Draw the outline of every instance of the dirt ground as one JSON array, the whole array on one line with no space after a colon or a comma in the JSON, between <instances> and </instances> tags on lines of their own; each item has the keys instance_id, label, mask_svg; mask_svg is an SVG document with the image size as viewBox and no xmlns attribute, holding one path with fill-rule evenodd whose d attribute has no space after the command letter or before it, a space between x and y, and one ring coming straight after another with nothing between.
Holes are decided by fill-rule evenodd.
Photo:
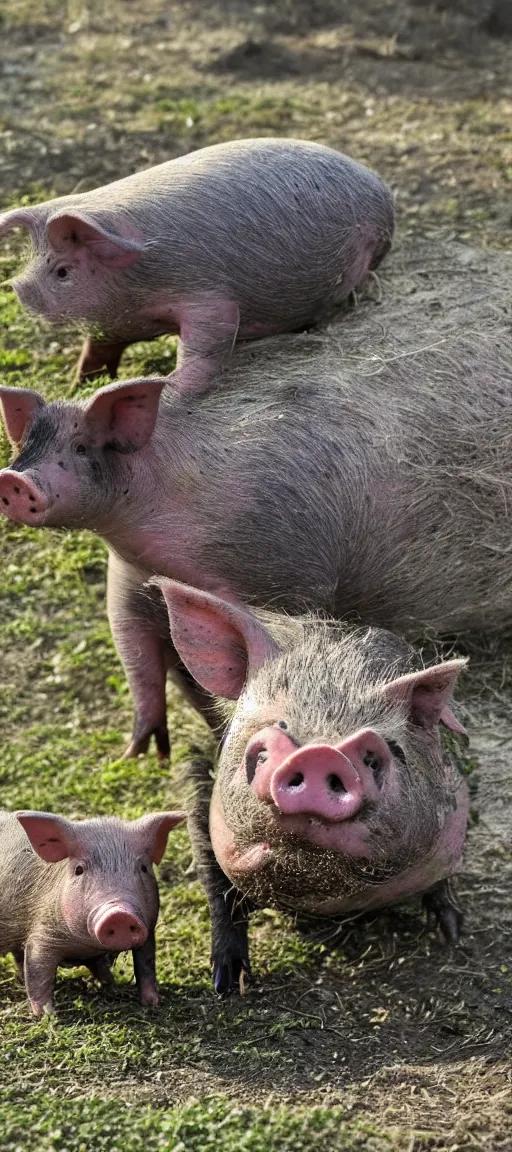
<instances>
[{"instance_id":1,"label":"dirt ground","mask_svg":"<svg viewBox=\"0 0 512 1152\"><path fill-rule=\"evenodd\" d=\"M244 135L288 134L324 141L372 165L396 190L399 238L386 268L396 261L419 287L422 261L432 271L441 245L461 240L486 251L461 265L461 296L475 291L480 271L498 252L512 248L512 37L488 33L489 4L473 0L358 0L275 0L274 4L201 0L172 4L157 0L68 0L5 0L0 10L0 207L96 185L208 143ZM220 1009L207 985L189 988L201 1023L190 1015L176 984L168 994L169 1029L182 1028L184 1038L160 1061L92 1067L83 1082L71 1072L46 1069L70 1099L89 1095L163 1108L210 1091L263 1106L284 1101L291 1106L342 1108L344 1120L371 1122L387 1135L384 1146L410 1152L512 1151L512 909L512 759L510 637L471 641L471 665L462 705L479 783L458 891L466 919L462 945L448 952L426 931L414 906L343 926L318 927L303 952L290 926L275 913L262 913L253 928L256 983L245 1002L234 998ZM65 677L66 657L92 624L61 622L56 608L52 633L36 620L45 641L25 651L27 628L4 632L5 690L1 739L14 740L14 718L42 715L47 707L49 653L64 652L58 674ZM111 704L98 698L101 675L111 659L102 633L96 669L73 665L73 683L86 726L106 727ZM50 351L72 366L78 350L78 337L55 338L33 324L30 369L42 371ZM37 544L6 528L2 556L24 568ZM95 608L101 610L104 567L97 557L88 557ZM177 740L185 756L191 735L191 721L175 701ZM54 723L71 724L72 708L55 690ZM5 337L4 371L19 340L16 325ZM117 723L129 727L129 703L124 695L118 703ZM9 275L17 245L9 241L0 255ZM195 889L187 915L204 915L204 904ZM503 321L512 320L512 294L503 293ZM9 620L13 603L10 588L1 596ZM371 1135L360 1147L381 1150ZM108 741L97 753L108 760ZM409 260L417 241L419 258Z\"/></svg>"}]
</instances>

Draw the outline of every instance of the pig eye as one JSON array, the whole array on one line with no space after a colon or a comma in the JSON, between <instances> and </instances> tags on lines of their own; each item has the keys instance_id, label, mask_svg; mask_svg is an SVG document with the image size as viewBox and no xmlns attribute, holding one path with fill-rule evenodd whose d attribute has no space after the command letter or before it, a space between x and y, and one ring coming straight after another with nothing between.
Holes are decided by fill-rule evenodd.
<instances>
[{"instance_id":1,"label":"pig eye","mask_svg":"<svg viewBox=\"0 0 512 1152\"><path fill-rule=\"evenodd\" d=\"M144 873L148 873L148 869L146 865L142 863L141 867L141 871Z\"/></svg>"},{"instance_id":2,"label":"pig eye","mask_svg":"<svg viewBox=\"0 0 512 1152\"><path fill-rule=\"evenodd\" d=\"M81 865L77 865L75 869L75 875L78 876L82 875L84 872L84 867Z\"/></svg>"},{"instance_id":3,"label":"pig eye","mask_svg":"<svg viewBox=\"0 0 512 1152\"><path fill-rule=\"evenodd\" d=\"M277 727L283 730L287 730L288 729L288 725L287 724L284 720L280 720L277 724Z\"/></svg>"},{"instance_id":4,"label":"pig eye","mask_svg":"<svg viewBox=\"0 0 512 1152\"><path fill-rule=\"evenodd\" d=\"M74 450L76 454L81 454L81 455L86 453L86 447L84 444L80 443L76 445Z\"/></svg>"},{"instance_id":5,"label":"pig eye","mask_svg":"<svg viewBox=\"0 0 512 1152\"><path fill-rule=\"evenodd\" d=\"M57 276L62 280L68 277L68 269L65 267L60 266L57 270Z\"/></svg>"},{"instance_id":6,"label":"pig eye","mask_svg":"<svg viewBox=\"0 0 512 1152\"><path fill-rule=\"evenodd\" d=\"M390 751L395 758L401 761L404 765L407 763L405 754L403 750L399 744L392 740L388 740L387 744Z\"/></svg>"},{"instance_id":7,"label":"pig eye","mask_svg":"<svg viewBox=\"0 0 512 1152\"><path fill-rule=\"evenodd\" d=\"M254 778L258 764L265 762L267 755L266 749L262 746L256 746L246 752L245 761L245 768L247 781L250 785Z\"/></svg>"}]
</instances>

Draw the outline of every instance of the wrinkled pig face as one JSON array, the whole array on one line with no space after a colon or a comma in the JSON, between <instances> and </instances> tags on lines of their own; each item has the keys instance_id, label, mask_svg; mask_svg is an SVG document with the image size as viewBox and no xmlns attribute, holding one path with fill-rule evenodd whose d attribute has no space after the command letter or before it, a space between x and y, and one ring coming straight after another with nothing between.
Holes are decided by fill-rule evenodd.
<instances>
[{"instance_id":1,"label":"wrinkled pig face","mask_svg":"<svg viewBox=\"0 0 512 1152\"><path fill-rule=\"evenodd\" d=\"M451 870L464 839L467 818L465 788L443 756L438 722L461 731L448 703L461 660L423 670L413 648L381 629L354 630L313 620L282 623L286 651L280 649L260 621L246 610L165 581L161 585L168 604L174 642L186 665L204 687L239 700L220 755L210 821L213 847L220 865L237 887L258 903L322 912L335 900L346 907L390 901L412 889L406 878L419 874L414 891L423 889Z\"/></svg>"},{"instance_id":2,"label":"wrinkled pig face","mask_svg":"<svg viewBox=\"0 0 512 1152\"><path fill-rule=\"evenodd\" d=\"M39 393L26 389L0 388L0 404L8 437L19 453L10 467L0 471L0 511L16 522L34 526L94 526L97 530L116 502L126 501L132 487L133 471L129 458L147 444L154 428L163 380L147 380L115 384L99 390L83 405L61 402L47 403Z\"/></svg>"},{"instance_id":3,"label":"wrinkled pig face","mask_svg":"<svg viewBox=\"0 0 512 1152\"><path fill-rule=\"evenodd\" d=\"M48 864L61 864L61 872L54 875L59 892L60 907L65 925L75 943L119 951L142 946L158 917L158 891L152 865L161 861L170 831L186 814L175 812L151 814L133 822L126 822L112 817L76 822L45 812L18 812L17 817L37 854Z\"/></svg>"}]
</instances>

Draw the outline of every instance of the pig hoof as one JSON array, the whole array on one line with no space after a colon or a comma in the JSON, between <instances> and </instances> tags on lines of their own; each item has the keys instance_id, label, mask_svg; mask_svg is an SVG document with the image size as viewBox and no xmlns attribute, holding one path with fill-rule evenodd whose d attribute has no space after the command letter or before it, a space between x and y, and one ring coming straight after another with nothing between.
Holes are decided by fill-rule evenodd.
<instances>
[{"instance_id":1,"label":"pig hoof","mask_svg":"<svg viewBox=\"0 0 512 1152\"><path fill-rule=\"evenodd\" d=\"M169 758L170 752L170 743L167 728L163 726L158 726L143 735L139 736L134 735L128 747L124 753L122 758L135 758L148 752L151 736L155 735L156 749L158 758L162 760Z\"/></svg>"},{"instance_id":2,"label":"pig hoof","mask_svg":"<svg viewBox=\"0 0 512 1152\"><path fill-rule=\"evenodd\" d=\"M459 942L463 919L462 914L456 903L451 887L447 881L443 881L423 895L423 905L427 912L427 927L429 931L439 930L446 943L450 945L455 945Z\"/></svg>"},{"instance_id":3,"label":"pig hoof","mask_svg":"<svg viewBox=\"0 0 512 1152\"><path fill-rule=\"evenodd\" d=\"M159 1002L159 996L156 987L150 982L143 981L140 987L140 1000L142 1005L146 1007L157 1007Z\"/></svg>"},{"instance_id":4,"label":"pig hoof","mask_svg":"<svg viewBox=\"0 0 512 1152\"><path fill-rule=\"evenodd\" d=\"M111 971L111 967L116 957L112 954L106 954L105 956L90 959L86 965L92 975L101 985L107 989L113 989L116 985Z\"/></svg>"},{"instance_id":5,"label":"pig hoof","mask_svg":"<svg viewBox=\"0 0 512 1152\"><path fill-rule=\"evenodd\" d=\"M132 739L128 747L123 754L123 758L135 758L147 752L149 745L149 737L143 739L137 740Z\"/></svg>"},{"instance_id":6,"label":"pig hoof","mask_svg":"<svg viewBox=\"0 0 512 1152\"><path fill-rule=\"evenodd\" d=\"M33 1015L37 1018L41 1018L54 1013L54 1009L52 1001L50 1000L43 1004L30 999L30 1003Z\"/></svg>"},{"instance_id":7,"label":"pig hoof","mask_svg":"<svg viewBox=\"0 0 512 1152\"><path fill-rule=\"evenodd\" d=\"M228 997L233 990L238 989L243 996L246 991L246 985L250 978L250 965L248 956L241 957L232 954L228 956L224 956L222 960L213 960L213 981L215 992L222 997Z\"/></svg>"}]
</instances>

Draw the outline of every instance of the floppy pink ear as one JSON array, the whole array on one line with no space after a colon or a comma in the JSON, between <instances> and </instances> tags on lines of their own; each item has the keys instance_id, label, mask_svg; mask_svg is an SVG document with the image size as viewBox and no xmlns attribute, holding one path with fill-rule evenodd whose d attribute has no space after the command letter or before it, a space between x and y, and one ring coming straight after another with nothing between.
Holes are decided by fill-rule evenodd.
<instances>
[{"instance_id":1,"label":"floppy pink ear","mask_svg":"<svg viewBox=\"0 0 512 1152\"><path fill-rule=\"evenodd\" d=\"M148 852L152 863L159 864L164 854L167 844L168 837L173 828L184 821L188 814L184 811L167 812L147 814L132 823L133 830L143 850Z\"/></svg>"},{"instance_id":2,"label":"floppy pink ear","mask_svg":"<svg viewBox=\"0 0 512 1152\"><path fill-rule=\"evenodd\" d=\"M161 589L168 608L172 639L180 657L197 682L210 693L230 699L237 699L242 691L248 674L253 674L267 661L275 657L281 651L262 623L244 606L227 602L210 594L171 580L164 579L155 581Z\"/></svg>"},{"instance_id":3,"label":"floppy pink ear","mask_svg":"<svg viewBox=\"0 0 512 1152\"><path fill-rule=\"evenodd\" d=\"M98 260L107 266L120 269L132 266L143 252L143 245L139 242L107 229L79 213L57 213L48 220L47 233L50 243L57 252L74 250L78 247L84 247Z\"/></svg>"},{"instance_id":4,"label":"floppy pink ear","mask_svg":"<svg viewBox=\"0 0 512 1152\"><path fill-rule=\"evenodd\" d=\"M130 381L124 381L107 386L97 391L85 407L85 423L95 439L97 447L108 447L123 453L135 452L144 446L151 437L156 423L161 391L167 382L165 378L150 378Z\"/></svg>"},{"instance_id":5,"label":"floppy pink ear","mask_svg":"<svg viewBox=\"0 0 512 1152\"><path fill-rule=\"evenodd\" d=\"M402 702L407 705L411 722L422 727L431 727L441 722L454 732L466 734L466 730L451 711L450 702L457 677L468 662L466 659L456 659L409 674L387 683L383 687L383 694L387 699Z\"/></svg>"},{"instance_id":6,"label":"floppy pink ear","mask_svg":"<svg viewBox=\"0 0 512 1152\"><path fill-rule=\"evenodd\" d=\"M75 847L75 837L72 823L64 818L49 813L34 811L19 811L14 814L25 831L35 852L46 862L54 863L64 859L73 854Z\"/></svg>"},{"instance_id":7,"label":"floppy pink ear","mask_svg":"<svg viewBox=\"0 0 512 1152\"><path fill-rule=\"evenodd\" d=\"M24 439L36 412L45 406L46 402L41 394L30 389L5 387L3 385L0 389L0 407L6 432L10 442L16 447L20 445Z\"/></svg>"},{"instance_id":8,"label":"floppy pink ear","mask_svg":"<svg viewBox=\"0 0 512 1152\"><path fill-rule=\"evenodd\" d=\"M0 236L5 235L13 229L19 227L24 229L32 233L36 227L38 216L37 208L21 208L13 209L0 215Z\"/></svg>"}]
</instances>

